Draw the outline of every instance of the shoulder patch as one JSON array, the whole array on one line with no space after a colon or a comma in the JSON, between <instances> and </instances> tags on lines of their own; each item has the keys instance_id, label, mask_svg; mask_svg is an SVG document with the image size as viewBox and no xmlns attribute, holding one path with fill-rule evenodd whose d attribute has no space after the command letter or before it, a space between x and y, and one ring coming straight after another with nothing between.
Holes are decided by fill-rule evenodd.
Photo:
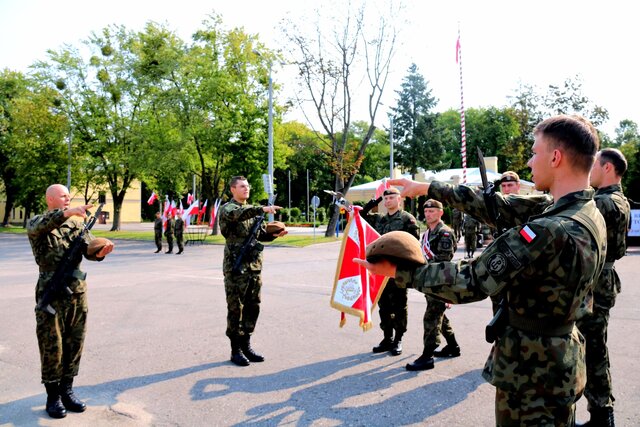
<instances>
[{"instance_id":1,"label":"shoulder patch","mask_svg":"<svg viewBox=\"0 0 640 427\"><path fill-rule=\"evenodd\" d=\"M521 236L527 243L531 243L537 236L531 229L528 225L525 225L519 232Z\"/></svg>"},{"instance_id":2,"label":"shoulder patch","mask_svg":"<svg viewBox=\"0 0 640 427\"><path fill-rule=\"evenodd\" d=\"M507 267L507 260L505 256L501 253L494 253L489 259L487 264L487 268L489 272L492 276L500 276L506 271Z\"/></svg>"}]
</instances>

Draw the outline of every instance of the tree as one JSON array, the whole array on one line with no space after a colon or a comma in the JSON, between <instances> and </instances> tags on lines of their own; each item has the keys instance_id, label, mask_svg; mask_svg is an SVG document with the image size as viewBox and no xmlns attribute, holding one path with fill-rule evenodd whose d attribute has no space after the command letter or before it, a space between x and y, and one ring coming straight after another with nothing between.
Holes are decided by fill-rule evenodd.
<instances>
[{"instance_id":1,"label":"tree","mask_svg":"<svg viewBox=\"0 0 640 427\"><path fill-rule=\"evenodd\" d=\"M628 167L627 171L622 180L624 191L628 198L640 203L640 133L637 124L630 120L622 120L615 131L616 135L613 146L620 149L627 159Z\"/></svg>"},{"instance_id":2,"label":"tree","mask_svg":"<svg viewBox=\"0 0 640 427\"><path fill-rule=\"evenodd\" d=\"M319 129L314 127L315 132L322 133L329 143L323 147L334 174L333 190L346 193L353 183L364 157L365 151L375 129L374 123L386 83L391 59L395 50L396 34L395 28L388 16L393 16L395 11L374 11L379 18L377 25L371 25L364 3L356 8L350 2L323 9L323 13L330 9L334 14L328 17L317 10L317 20L308 26L315 30L311 35L289 20L285 35L292 47L290 51L291 63L297 65L302 91L308 95L308 99L298 98L300 107L306 111L309 103L315 117L319 122ZM352 112L355 103L362 101L366 98L368 105L367 131L357 145L351 144L349 133L353 119ZM339 211L332 206L326 237L331 236L339 215ZM358 86L359 81L367 81L368 85L365 93ZM328 18L327 22L320 22L324 17ZM357 73L362 69L362 74Z\"/></svg>"}]
</instances>

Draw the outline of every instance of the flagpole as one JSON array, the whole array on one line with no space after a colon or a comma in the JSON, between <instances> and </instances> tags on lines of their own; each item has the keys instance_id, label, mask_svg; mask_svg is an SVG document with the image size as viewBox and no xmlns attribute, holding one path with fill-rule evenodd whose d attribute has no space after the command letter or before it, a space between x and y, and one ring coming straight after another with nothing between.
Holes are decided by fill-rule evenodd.
<instances>
[{"instance_id":1,"label":"flagpole","mask_svg":"<svg viewBox=\"0 0 640 427\"><path fill-rule=\"evenodd\" d=\"M461 50L460 35L460 28L458 25L458 37L456 45L456 61L459 65L460 85L461 107L460 106L461 129L461 152L462 158L463 178L462 183L467 183L466 174L467 163L466 152L466 136L465 113L464 105L463 88L463 82Z\"/></svg>"}]
</instances>

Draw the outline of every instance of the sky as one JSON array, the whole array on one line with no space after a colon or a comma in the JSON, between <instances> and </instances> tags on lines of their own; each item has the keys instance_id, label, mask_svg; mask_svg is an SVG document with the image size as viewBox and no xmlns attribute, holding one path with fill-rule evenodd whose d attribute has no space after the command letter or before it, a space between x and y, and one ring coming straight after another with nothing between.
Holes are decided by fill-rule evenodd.
<instances>
[{"instance_id":1,"label":"sky","mask_svg":"<svg viewBox=\"0 0 640 427\"><path fill-rule=\"evenodd\" d=\"M640 32L632 2L615 0L605 2L564 0L539 0L535 2L487 0L483 1L461 0L455 1L405 0L405 21L401 27L400 39L383 99L383 110L395 105L400 84L411 63L416 63L438 101L436 111L460 108L461 101L459 68L455 60L455 46L459 28L461 36L464 96L464 108L508 105L508 98L520 84L534 85L544 92L549 84L560 85L568 78L579 76L583 84L583 92L593 103L607 108L611 119L600 128L613 137L620 120L630 119L640 124L638 69L640 64L636 44L640 39ZM30 64L47 58L46 49L58 49L64 44L77 45L92 33L112 24L124 25L131 30L141 30L148 20L166 24L186 42L212 11L221 14L225 27L244 27L246 32L257 34L270 49L278 50L282 42L280 30L281 20L286 17L293 20L329 3L324 0L309 2L298 0L184 0L180 2L161 0L111 0L105 3L82 0L0 0L0 68L26 72ZM274 67L273 79L282 87L281 98L296 89L285 67ZM354 118L367 119L367 109L358 107ZM377 117L377 126L386 126L387 110ZM301 120L301 116L288 118Z\"/></svg>"}]
</instances>

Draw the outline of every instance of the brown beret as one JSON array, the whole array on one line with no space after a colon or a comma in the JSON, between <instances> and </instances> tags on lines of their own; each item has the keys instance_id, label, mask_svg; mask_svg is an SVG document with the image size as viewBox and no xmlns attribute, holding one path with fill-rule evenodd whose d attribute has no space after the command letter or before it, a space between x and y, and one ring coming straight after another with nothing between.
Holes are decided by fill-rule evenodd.
<instances>
[{"instance_id":1,"label":"brown beret","mask_svg":"<svg viewBox=\"0 0 640 427\"><path fill-rule=\"evenodd\" d=\"M442 210L443 209L443 205L440 201L433 199L429 199L424 203L423 208L437 208Z\"/></svg>"},{"instance_id":2,"label":"brown beret","mask_svg":"<svg viewBox=\"0 0 640 427\"><path fill-rule=\"evenodd\" d=\"M425 258L421 250L419 241L412 235L404 231L397 230L386 233L366 247L366 260L372 263L376 263L382 259L386 259L399 266L415 267L426 263Z\"/></svg>"},{"instance_id":3,"label":"brown beret","mask_svg":"<svg viewBox=\"0 0 640 427\"><path fill-rule=\"evenodd\" d=\"M502 174L500 181L503 182L519 182L519 178L518 174L512 171L507 171Z\"/></svg>"},{"instance_id":4,"label":"brown beret","mask_svg":"<svg viewBox=\"0 0 640 427\"><path fill-rule=\"evenodd\" d=\"M105 238L99 237L92 239L89 243L87 249L87 254L91 256L92 256L98 252L105 246L108 244L112 243L111 241Z\"/></svg>"},{"instance_id":5,"label":"brown beret","mask_svg":"<svg viewBox=\"0 0 640 427\"><path fill-rule=\"evenodd\" d=\"M387 195L400 194L400 192L397 188L393 187L391 187L389 188L384 190L383 195L385 196Z\"/></svg>"},{"instance_id":6,"label":"brown beret","mask_svg":"<svg viewBox=\"0 0 640 427\"><path fill-rule=\"evenodd\" d=\"M286 229L285 224L279 221L272 221L267 224L266 228L266 232L269 234L278 234L285 230Z\"/></svg>"}]
</instances>

